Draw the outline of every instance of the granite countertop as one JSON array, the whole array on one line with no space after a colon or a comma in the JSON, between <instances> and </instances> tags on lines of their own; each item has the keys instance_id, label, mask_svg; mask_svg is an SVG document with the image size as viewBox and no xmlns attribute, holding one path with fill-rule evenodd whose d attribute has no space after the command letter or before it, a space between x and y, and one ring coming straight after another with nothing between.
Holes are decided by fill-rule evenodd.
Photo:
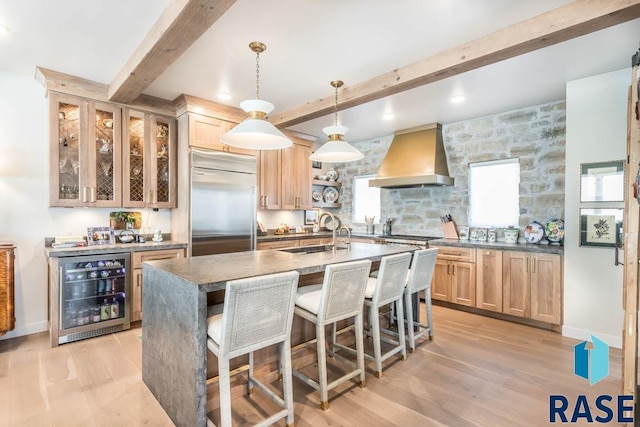
<instances>
[{"instance_id":1,"label":"granite countertop","mask_svg":"<svg viewBox=\"0 0 640 427\"><path fill-rule=\"evenodd\" d=\"M143 251L167 249L176 249L187 248L188 243L170 240L165 240L161 242L148 241L144 243L121 243L110 245L99 245L79 247L70 247L66 248L60 247L56 248L52 247L44 247L45 253L48 257L60 257L90 255L97 255L111 253L122 253Z\"/></svg>"},{"instance_id":2,"label":"granite countertop","mask_svg":"<svg viewBox=\"0 0 640 427\"><path fill-rule=\"evenodd\" d=\"M503 241L493 242L494 243L476 241L447 239L436 239L428 242L429 246L440 246L461 247L465 247L481 249L508 250L524 252L556 254L563 255L564 251L564 247L560 245L539 244L521 243L508 243Z\"/></svg>"},{"instance_id":3,"label":"granite countertop","mask_svg":"<svg viewBox=\"0 0 640 427\"><path fill-rule=\"evenodd\" d=\"M338 263L365 259L369 259L373 262L379 261L383 256L405 252L413 252L417 247L405 246L396 246L374 245L366 243L352 243L349 249L343 248L334 251L308 253L290 253L279 250L271 250L251 251L177 259L151 261L143 263L143 269L149 266L162 270L168 274L179 277L198 286L204 286L207 292L224 289L227 281L232 280L294 270L298 271L301 275L322 272L328 264ZM225 268L215 268L222 265Z\"/></svg>"},{"instance_id":4,"label":"granite countertop","mask_svg":"<svg viewBox=\"0 0 640 427\"><path fill-rule=\"evenodd\" d=\"M323 238L332 237L332 231L322 231L315 233L311 232L299 233L292 233L280 235L276 235L270 232L266 235L262 236L257 236L257 242L265 242L287 240L309 239L316 238ZM381 235L375 235L355 232L351 232L351 237L361 237L372 238L381 237ZM339 234L336 230L336 238ZM344 237L344 234L341 236Z\"/></svg>"}]
</instances>

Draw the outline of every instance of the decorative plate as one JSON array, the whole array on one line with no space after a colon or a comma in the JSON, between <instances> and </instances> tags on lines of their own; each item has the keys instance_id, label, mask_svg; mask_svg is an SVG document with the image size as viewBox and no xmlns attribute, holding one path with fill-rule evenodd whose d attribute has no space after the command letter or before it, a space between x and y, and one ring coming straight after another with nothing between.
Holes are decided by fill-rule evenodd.
<instances>
[{"instance_id":1,"label":"decorative plate","mask_svg":"<svg viewBox=\"0 0 640 427\"><path fill-rule=\"evenodd\" d=\"M325 228L330 231L336 230L340 228L340 222L339 218L335 217L335 222L333 221L331 216L325 213L321 216L320 221L320 226Z\"/></svg>"},{"instance_id":2,"label":"decorative plate","mask_svg":"<svg viewBox=\"0 0 640 427\"><path fill-rule=\"evenodd\" d=\"M539 243L544 236L544 228L541 224L536 221L531 222L533 223L528 224L525 228L525 240L529 243Z\"/></svg>"},{"instance_id":3,"label":"decorative plate","mask_svg":"<svg viewBox=\"0 0 640 427\"><path fill-rule=\"evenodd\" d=\"M327 171L326 176L329 181L337 181L339 174L338 176L338 172L333 169L331 169Z\"/></svg>"},{"instance_id":4,"label":"decorative plate","mask_svg":"<svg viewBox=\"0 0 640 427\"><path fill-rule=\"evenodd\" d=\"M564 221L561 219L551 219L546 222L545 227L545 232L548 240L553 243L557 243L563 240L565 232L564 225Z\"/></svg>"},{"instance_id":5,"label":"decorative plate","mask_svg":"<svg viewBox=\"0 0 640 427\"><path fill-rule=\"evenodd\" d=\"M327 187L323 190L323 194L324 202L327 203L335 203L337 202L339 197L339 193L337 189L334 187Z\"/></svg>"},{"instance_id":6,"label":"decorative plate","mask_svg":"<svg viewBox=\"0 0 640 427\"><path fill-rule=\"evenodd\" d=\"M323 201L323 196L321 192L317 191L313 191L312 194L312 198L314 201L321 202Z\"/></svg>"}]
</instances>

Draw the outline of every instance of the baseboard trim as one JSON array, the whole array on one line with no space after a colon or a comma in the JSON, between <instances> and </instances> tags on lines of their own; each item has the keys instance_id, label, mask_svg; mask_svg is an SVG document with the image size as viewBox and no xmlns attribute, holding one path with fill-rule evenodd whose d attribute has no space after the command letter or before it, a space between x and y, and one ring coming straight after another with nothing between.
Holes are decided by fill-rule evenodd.
<instances>
[{"instance_id":1,"label":"baseboard trim","mask_svg":"<svg viewBox=\"0 0 640 427\"><path fill-rule=\"evenodd\" d=\"M611 347L622 349L622 338L618 336L576 328L564 325L562 328L562 335L566 337L574 338L582 341L587 340L591 340L591 335L595 335L601 340Z\"/></svg>"},{"instance_id":2,"label":"baseboard trim","mask_svg":"<svg viewBox=\"0 0 640 427\"><path fill-rule=\"evenodd\" d=\"M13 330L8 332L0 337L0 340L9 339L32 334L48 331L48 321L43 321L39 322L36 322L25 325L18 326Z\"/></svg>"}]
</instances>

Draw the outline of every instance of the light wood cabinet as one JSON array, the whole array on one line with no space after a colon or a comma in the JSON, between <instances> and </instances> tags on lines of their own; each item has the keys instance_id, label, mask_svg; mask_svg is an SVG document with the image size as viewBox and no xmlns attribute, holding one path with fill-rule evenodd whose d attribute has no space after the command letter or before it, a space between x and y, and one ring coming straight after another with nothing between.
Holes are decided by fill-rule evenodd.
<instances>
[{"instance_id":1,"label":"light wood cabinet","mask_svg":"<svg viewBox=\"0 0 640 427\"><path fill-rule=\"evenodd\" d=\"M230 122L207 116L193 113L189 113L189 146L191 147L229 152L232 153L256 156L257 152L253 150L246 149L230 146L222 142L222 136L236 125L236 123Z\"/></svg>"},{"instance_id":2,"label":"light wood cabinet","mask_svg":"<svg viewBox=\"0 0 640 427\"><path fill-rule=\"evenodd\" d=\"M503 255L503 313L529 318L557 325L561 325L562 315L562 256L553 254L540 254L509 251L505 251Z\"/></svg>"},{"instance_id":3,"label":"light wood cabinet","mask_svg":"<svg viewBox=\"0 0 640 427\"><path fill-rule=\"evenodd\" d=\"M531 318L542 321L558 325L561 324L562 316L562 259L559 255L547 254L535 254L531 256Z\"/></svg>"},{"instance_id":4,"label":"light wood cabinet","mask_svg":"<svg viewBox=\"0 0 640 427\"><path fill-rule=\"evenodd\" d=\"M503 256L502 251L497 250L493 250L477 249L476 274L476 307L497 312L502 312L503 308L503 299L502 268Z\"/></svg>"},{"instance_id":5,"label":"light wood cabinet","mask_svg":"<svg viewBox=\"0 0 640 427\"><path fill-rule=\"evenodd\" d=\"M124 156L123 179L124 187L123 206L131 208L143 207L160 208L176 208L176 195L177 189L176 166L177 155L176 151L175 120L171 118L126 109L124 115Z\"/></svg>"},{"instance_id":6,"label":"light wood cabinet","mask_svg":"<svg viewBox=\"0 0 640 427\"><path fill-rule=\"evenodd\" d=\"M433 299L445 301L467 306L475 306L476 297L475 256L475 249L471 248L454 248L440 247L432 281L431 293Z\"/></svg>"},{"instance_id":7,"label":"light wood cabinet","mask_svg":"<svg viewBox=\"0 0 640 427\"><path fill-rule=\"evenodd\" d=\"M260 158L259 165L259 194L258 208L266 210L279 210L283 207L281 199L282 189L281 185L282 181L281 174L282 166L282 156L280 150L264 150L259 153Z\"/></svg>"},{"instance_id":8,"label":"light wood cabinet","mask_svg":"<svg viewBox=\"0 0 640 427\"><path fill-rule=\"evenodd\" d=\"M15 248L13 244L0 242L0 336L15 328L15 301L14 296L15 272Z\"/></svg>"},{"instance_id":9,"label":"light wood cabinet","mask_svg":"<svg viewBox=\"0 0 640 427\"><path fill-rule=\"evenodd\" d=\"M268 210L272 209L279 210L285 209L290 210L312 209L312 168L310 159L312 143L289 135L293 142L292 146L281 150L264 150L260 151L259 172L259 180L260 184L258 205L260 209Z\"/></svg>"},{"instance_id":10,"label":"light wood cabinet","mask_svg":"<svg viewBox=\"0 0 640 427\"><path fill-rule=\"evenodd\" d=\"M50 92L50 183L49 200L50 206L77 207L120 207L122 203L121 140L121 109L113 105L90 100L79 97Z\"/></svg>"},{"instance_id":11,"label":"light wood cabinet","mask_svg":"<svg viewBox=\"0 0 640 427\"><path fill-rule=\"evenodd\" d=\"M133 273L132 278L133 282L132 287L132 310L131 321L137 321L142 319L142 291L143 287L142 272L142 263L147 261L182 258L185 256L185 249L162 249L164 250L142 251L133 253Z\"/></svg>"}]
</instances>

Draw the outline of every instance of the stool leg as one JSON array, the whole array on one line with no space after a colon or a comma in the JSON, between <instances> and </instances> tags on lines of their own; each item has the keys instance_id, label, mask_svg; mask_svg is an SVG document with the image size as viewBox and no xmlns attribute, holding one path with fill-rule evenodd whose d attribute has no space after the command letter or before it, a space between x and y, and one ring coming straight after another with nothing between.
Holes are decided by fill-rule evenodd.
<instances>
[{"instance_id":1,"label":"stool leg","mask_svg":"<svg viewBox=\"0 0 640 427\"><path fill-rule=\"evenodd\" d=\"M405 290L404 295L405 302L407 309L406 308L407 314L407 326L408 338L409 350L412 354L415 350L414 325L413 312L411 303L412 294L407 290Z\"/></svg>"},{"instance_id":2,"label":"stool leg","mask_svg":"<svg viewBox=\"0 0 640 427\"><path fill-rule=\"evenodd\" d=\"M370 308L370 322L373 341L374 352L374 356L376 375L378 378L382 378L382 366L381 345L380 332L379 317L378 308L372 304Z\"/></svg>"},{"instance_id":3,"label":"stool leg","mask_svg":"<svg viewBox=\"0 0 640 427\"><path fill-rule=\"evenodd\" d=\"M290 340L287 340L279 344L281 371L283 382L283 399L285 403L285 409L287 410L286 425L289 426L294 426L294 414L293 397L292 374L291 349Z\"/></svg>"},{"instance_id":4,"label":"stool leg","mask_svg":"<svg viewBox=\"0 0 640 427\"><path fill-rule=\"evenodd\" d=\"M328 397L328 392L327 388L328 382L327 378L326 355L326 342L324 326L316 323L317 345L317 351L319 374L319 388L321 404L320 402L321 409L325 410L329 408Z\"/></svg>"},{"instance_id":5,"label":"stool leg","mask_svg":"<svg viewBox=\"0 0 640 427\"><path fill-rule=\"evenodd\" d=\"M229 364L229 360L227 359L218 357L219 383L220 405L220 415L221 413L220 427L232 427L231 404L230 377Z\"/></svg>"},{"instance_id":6,"label":"stool leg","mask_svg":"<svg viewBox=\"0 0 640 427\"><path fill-rule=\"evenodd\" d=\"M254 356L253 352L249 352L249 364L248 375L247 392L250 396L251 395L253 391L254 365Z\"/></svg>"},{"instance_id":7,"label":"stool leg","mask_svg":"<svg viewBox=\"0 0 640 427\"><path fill-rule=\"evenodd\" d=\"M355 326L354 330L355 334L355 340L357 359L357 365L360 370L360 387L366 387L365 368L364 359L364 343L363 320L363 314L359 314L355 316Z\"/></svg>"},{"instance_id":8,"label":"stool leg","mask_svg":"<svg viewBox=\"0 0 640 427\"><path fill-rule=\"evenodd\" d=\"M404 312L403 305L402 296L397 300L396 300L395 304L397 308L397 319L398 327L399 343L401 346L401 353L403 361L406 360L405 332L404 321Z\"/></svg>"},{"instance_id":9,"label":"stool leg","mask_svg":"<svg viewBox=\"0 0 640 427\"><path fill-rule=\"evenodd\" d=\"M431 288L429 287L425 289L425 301L427 321L428 326L430 330L429 333L429 339L432 340L434 335L434 331L432 319L432 313L431 292Z\"/></svg>"},{"instance_id":10,"label":"stool leg","mask_svg":"<svg viewBox=\"0 0 640 427\"><path fill-rule=\"evenodd\" d=\"M335 345L336 341L337 329L337 323L333 323L332 327L331 342L331 351L334 352L336 351Z\"/></svg>"}]
</instances>

